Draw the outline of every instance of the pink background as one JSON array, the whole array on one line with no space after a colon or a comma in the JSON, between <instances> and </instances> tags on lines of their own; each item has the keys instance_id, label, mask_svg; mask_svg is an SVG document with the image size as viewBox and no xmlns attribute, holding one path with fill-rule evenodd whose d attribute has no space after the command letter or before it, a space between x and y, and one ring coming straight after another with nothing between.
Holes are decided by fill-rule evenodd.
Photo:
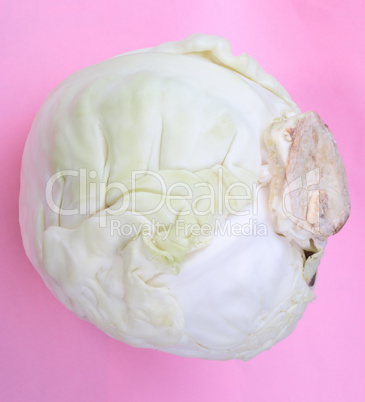
<instances>
[{"instance_id":1,"label":"pink background","mask_svg":"<svg viewBox=\"0 0 365 402\"><path fill-rule=\"evenodd\" d=\"M1 204L0 249L1 257L0 280L0 401L231 401L365 401L364 351L365 325L364 213L361 209L365 202L363 184L365 147L364 78L365 48L364 21L365 9L363 1L317 0L296 1L244 0L131 1L95 0L91 1L1 0L0 27ZM153 351L135 349L109 338L89 324L76 318L51 295L28 261L22 247L17 218L20 162L24 143L34 115L49 91L70 73L114 55L138 48L153 46L169 40L179 40L194 32L222 35L231 41L234 54L248 52L283 84L303 111L316 110L333 130L347 169L352 199L352 216L343 231L330 240L320 270L315 302L311 304L295 332L286 340L248 362L235 361L219 362L182 358Z\"/></svg>"}]
</instances>

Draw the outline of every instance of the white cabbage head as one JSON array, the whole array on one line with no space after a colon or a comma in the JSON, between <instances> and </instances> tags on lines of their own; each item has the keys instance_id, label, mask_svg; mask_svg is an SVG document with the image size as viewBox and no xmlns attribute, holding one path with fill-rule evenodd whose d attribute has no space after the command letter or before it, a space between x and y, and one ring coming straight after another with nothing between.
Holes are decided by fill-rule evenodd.
<instances>
[{"instance_id":1,"label":"white cabbage head","mask_svg":"<svg viewBox=\"0 0 365 402\"><path fill-rule=\"evenodd\" d=\"M249 359L290 334L313 296L316 271L328 237L342 227L350 212L345 172L329 129L314 111L302 114L281 85L248 55L233 56L228 42L220 37L195 34L184 40L124 54L79 71L62 82L48 97L35 119L25 147L21 175L20 221L24 245L28 256L49 288L63 304L81 318L88 320L110 336L137 347L153 348L180 355L212 359Z\"/></svg>"}]
</instances>

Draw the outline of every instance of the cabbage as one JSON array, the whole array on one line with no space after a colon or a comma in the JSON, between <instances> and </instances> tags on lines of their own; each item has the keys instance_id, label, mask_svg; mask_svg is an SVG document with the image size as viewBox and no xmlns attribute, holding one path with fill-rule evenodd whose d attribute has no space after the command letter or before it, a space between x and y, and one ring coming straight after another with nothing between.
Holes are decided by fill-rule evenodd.
<instances>
[{"instance_id":1,"label":"cabbage","mask_svg":"<svg viewBox=\"0 0 365 402\"><path fill-rule=\"evenodd\" d=\"M133 346L157 349L178 355L211 359L249 359L290 334L314 295L315 276L328 237L342 228L348 216L350 207L344 168L331 133L315 112L302 114L283 87L248 55L233 56L228 42L220 37L195 34L180 42L169 42L156 47L123 54L77 72L66 79L50 94L36 116L26 143L22 165L20 203L20 222L24 246L29 258L53 294L78 317L88 320L109 335Z\"/></svg>"}]
</instances>

